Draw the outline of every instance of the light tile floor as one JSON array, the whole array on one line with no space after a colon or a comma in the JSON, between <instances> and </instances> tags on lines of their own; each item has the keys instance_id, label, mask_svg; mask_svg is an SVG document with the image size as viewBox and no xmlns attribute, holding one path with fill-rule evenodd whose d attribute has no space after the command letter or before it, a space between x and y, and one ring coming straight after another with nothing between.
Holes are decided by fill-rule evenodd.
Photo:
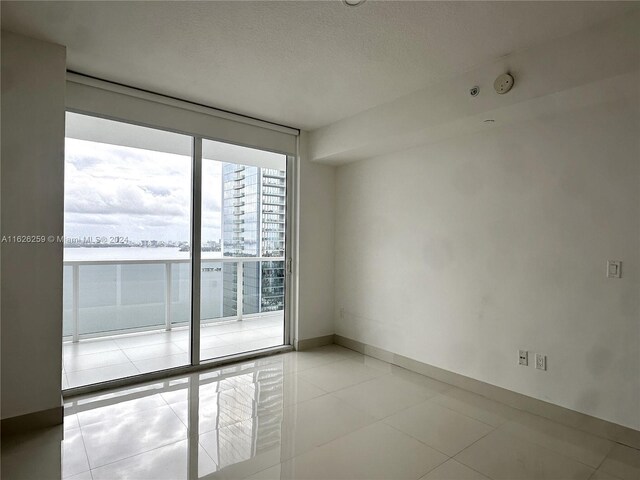
<instances>
[{"instance_id":1,"label":"light tile floor","mask_svg":"<svg viewBox=\"0 0 640 480\"><path fill-rule=\"evenodd\" d=\"M77 343L67 342L63 343L63 364L62 379L63 389L72 388L189 364L189 332L187 327L179 327L170 331L160 330L83 340ZM222 357L283 344L283 314L279 313L274 315L269 315L225 323L203 325L201 329L201 360Z\"/></svg>"},{"instance_id":2,"label":"light tile floor","mask_svg":"<svg viewBox=\"0 0 640 480\"><path fill-rule=\"evenodd\" d=\"M276 355L212 370L68 400L65 406L65 421L62 427L2 439L2 478L49 479L197 479L386 479L443 480L532 479L637 480L640 476L640 451L509 407L474 394L334 345L307 351Z\"/></svg>"}]
</instances>

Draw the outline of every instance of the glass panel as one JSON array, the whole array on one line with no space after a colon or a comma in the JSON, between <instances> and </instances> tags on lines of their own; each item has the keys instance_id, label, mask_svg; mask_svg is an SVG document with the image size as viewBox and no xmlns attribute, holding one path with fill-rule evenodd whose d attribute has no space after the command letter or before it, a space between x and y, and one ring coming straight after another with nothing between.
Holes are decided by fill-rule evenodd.
<instances>
[{"instance_id":1,"label":"glass panel","mask_svg":"<svg viewBox=\"0 0 640 480\"><path fill-rule=\"evenodd\" d=\"M284 310L284 274L286 199L286 156L207 140L203 140L202 220L201 359L210 359L283 344ZM219 265L222 271L212 271L210 265ZM265 257L274 258L268 261L258 260Z\"/></svg>"},{"instance_id":2,"label":"glass panel","mask_svg":"<svg viewBox=\"0 0 640 480\"><path fill-rule=\"evenodd\" d=\"M64 313L63 326L64 344L63 381L64 387L74 387L172 367L189 363L189 323L191 307L190 242L192 137L73 113L67 113L65 156L65 234L63 294Z\"/></svg>"},{"instance_id":3,"label":"glass panel","mask_svg":"<svg viewBox=\"0 0 640 480\"><path fill-rule=\"evenodd\" d=\"M284 261L264 261L262 265L261 305L261 311L265 312L280 311L284 309L284 296L285 266Z\"/></svg>"},{"instance_id":4,"label":"glass panel","mask_svg":"<svg viewBox=\"0 0 640 480\"><path fill-rule=\"evenodd\" d=\"M69 337L72 335L73 323L73 295L72 286L73 288L72 267L66 264L63 268L63 337Z\"/></svg>"},{"instance_id":5,"label":"glass panel","mask_svg":"<svg viewBox=\"0 0 640 480\"><path fill-rule=\"evenodd\" d=\"M191 314L191 264L187 262L178 263L174 262L171 265L171 317L172 325L189 325ZM184 348L184 343L180 345Z\"/></svg>"},{"instance_id":6,"label":"glass panel","mask_svg":"<svg viewBox=\"0 0 640 480\"><path fill-rule=\"evenodd\" d=\"M223 263L209 260L202 261L201 290L201 317L203 323L217 320L223 316L223 309L224 305L223 301L224 295L223 287L224 281L224 267ZM235 315L235 305L233 305L234 313Z\"/></svg>"},{"instance_id":7,"label":"glass panel","mask_svg":"<svg viewBox=\"0 0 640 480\"><path fill-rule=\"evenodd\" d=\"M260 269L260 262L243 262L243 315L248 315L260 313L261 284Z\"/></svg>"},{"instance_id":8,"label":"glass panel","mask_svg":"<svg viewBox=\"0 0 640 480\"><path fill-rule=\"evenodd\" d=\"M140 264L106 265L93 264L95 265L80 265L79 270L79 313L81 321L79 325L79 335L107 335L115 333L125 333L129 330L133 331L161 328L165 327L165 295L166 281L164 264Z\"/></svg>"}]
</instances>

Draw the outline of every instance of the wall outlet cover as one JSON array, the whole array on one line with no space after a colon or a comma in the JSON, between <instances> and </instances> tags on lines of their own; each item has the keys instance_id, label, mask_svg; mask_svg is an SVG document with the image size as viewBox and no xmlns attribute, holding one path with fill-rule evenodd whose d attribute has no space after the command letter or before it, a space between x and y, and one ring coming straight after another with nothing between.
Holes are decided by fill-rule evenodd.
<instances>
[{"instance_id":1,"label":"wall outlet cover","mask_svg":"<svg viewBox=\"0 0 640 480\"><path fill-rule=\"evenodd\" d=\"M528 366L528 351L523 350L519 350L519 359L518 361L519 365L526 366Z\"/></svg>"},{"instance_id":2,"label":"wall outlet cover","mask_svg":"<svg viewBox=\"0 0 640 480\"><path fill-rule=\"evenodd\" d=\"M546 370L546 356L541 354L536 353L535 358L536 364L536 369L543 370L547 371Z\"/></svg>"},{"instance_id":3,"label":"wall outlet cover","mask_svg":"<svg viewBox=\"0 0 640 480\"><path fill-rule=\"evenodd\" d=\"M620 261L610 260L608 261L607 262L607 278L621 278L621 266L622 262Z\"/></svg>"}]
</instances>

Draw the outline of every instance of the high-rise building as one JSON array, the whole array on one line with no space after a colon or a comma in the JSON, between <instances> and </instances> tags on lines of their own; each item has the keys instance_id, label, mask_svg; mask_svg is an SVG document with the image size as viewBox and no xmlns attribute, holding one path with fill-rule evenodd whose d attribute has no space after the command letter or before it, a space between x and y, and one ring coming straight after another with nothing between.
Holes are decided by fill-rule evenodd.
<instances>
[{"instance_id":1,"label":"high-rise building","mask_svg":"<svg viewBox=\"0 0 640 480\"><path fill-rule=\"evenodd\" d=\"M282 170L262 168L261 173L261 241L260 248L262 257L284 257L285 249L286 189L286 172ZM280 310L284 308L285 261L264 261L261 266L260 306L262 312Z\"/></svg>"},{"instance_id":2,"label":"high-rise building","mask_svg":"<svg viewBox=\"0 0 640 480\"><path fill-rule=\"evenodd\" d=\"M222 250L224 256L243 257L283 257L285 250L286 171L280 170L224 163L222 169ZM283 261L243 262L243 314L247 314L279 310L284 309L284 286L285 266ZM237 264L225 263L223 269L224 288L223 303L223 316L237 316Z\"/></svg>"}]
</instances>

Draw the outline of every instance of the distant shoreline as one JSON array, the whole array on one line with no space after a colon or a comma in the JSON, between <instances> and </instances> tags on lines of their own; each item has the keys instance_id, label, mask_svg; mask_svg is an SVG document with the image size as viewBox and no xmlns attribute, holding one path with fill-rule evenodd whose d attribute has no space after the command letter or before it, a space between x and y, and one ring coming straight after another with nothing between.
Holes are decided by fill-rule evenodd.
<instances>
[{"instance_id":1,"label":"distant shoreline","mask_svg":"<svg viewBox=\"0 0 640 480\"><path fill-rule=\"evenodd\" d=\"M64 252L64 261L89 261L146 260L187 260L191 258L190 251L180 251L180 247L176 246L172 247L151 247L129 246L125 248L122 246L114 246L110 247L105 245L100 247L86 246L74 246L70 248L65 247ZM222 253L219 251L207 251L203 249L204 254L202 259L209 259L222 258Z\"/></svg>"}]
</instances>

